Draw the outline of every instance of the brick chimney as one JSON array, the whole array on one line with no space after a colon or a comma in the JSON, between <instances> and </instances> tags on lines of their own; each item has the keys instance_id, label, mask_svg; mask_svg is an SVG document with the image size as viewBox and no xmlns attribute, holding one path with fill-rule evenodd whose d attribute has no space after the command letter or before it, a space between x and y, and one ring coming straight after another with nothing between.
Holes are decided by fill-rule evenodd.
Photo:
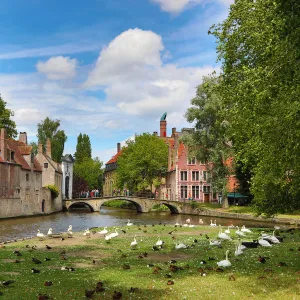
<instances>
[{"instance_id":1,"label":"brick chimney","mask_svg":"<svg viewBox=\"0 0 300 300\"><path fill-rule=\"evenodd\" d=\"M23 144L27 145L27 133L25 132L20 132L19 135L19 141L25 143Z\"/></svg>"},{"instance_id":2,"label":"brick chimney","mask_svg":"<svg viewBox=\"0 0 300 300\"><path fill-rule=\"evenodd\" d=\"M38 153L41 154L43 153L43 144L38 144Z\"/></svg>"},{"instance_id":3,"label":"brick chimney","mask_svg":"<svg viewBox=\"0 0 300 300\"><path fill-rule=\"evenodd\" d=\"M117 143L117 152L118 154L121 150L121 143Z\"/></svg>"},{"instance_id":4,"label":"brick chimney","mask_svg":"<svg viewBox=\"0 0 300 300\"><path fill-rule=\"evenodd\" d=\"M172 130L172 137L174 137L176 133L176 127L173 127Z\"/></svg>"},{"instance_id":5,"label":"brick chimney","mask_svg":"<svg viewBox=\"0 0 300 300\"><path fill-rule=\"evenodd\" d=\"M167 123L167 121L165 120L161 120L160 123L160 137L166 137Z\"/></svg>"},{"instance_id":6,"label":"brick chimney","mask_svg":"<svg viewBox=\"0 0 300 300\"><path fill-rule=\"evenodd\" d=\"M0 143L0 156L2 157L3 161L7 161L7 151L6 134L6 130L5 128L1 128Z\"/></svg>"},{"instance_id":7,"label":"brick chimney","mask_svg":"<svg viewBox=\"0 0 300 300\"><path fill-rule=\"evenodd\" d=\"M50 157L51 158L52 158L51 153L51 142L49 138L48 137L46 144L46 155Z\"/></svg>"}]
</instances>

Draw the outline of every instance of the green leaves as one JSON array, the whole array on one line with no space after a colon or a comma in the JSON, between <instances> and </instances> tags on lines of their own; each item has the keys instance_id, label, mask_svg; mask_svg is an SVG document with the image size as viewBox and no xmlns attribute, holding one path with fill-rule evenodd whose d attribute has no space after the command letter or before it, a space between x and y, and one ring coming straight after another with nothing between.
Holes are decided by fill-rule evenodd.
<instances>
[{"instance_id":1,"label":"green leaves","mask_svg":"<svg viewBox=\"0 0 300 300\"><path fill-rule=\"evenodd\" d=\"M242 162L246 168L251 170L251 191L254 195L254 202L258 212L265 212L269 215L298 207L299 198L300 168L298 163L300 154L297 146L300 136L299 106L300 78L300 52L299 48L300 34L300 2L295 0L259 0L255 1L241 0L231 6L228 18L221 24L212 27L211 31L217 37L219 58L222 62L222 81L220 81L219 90L227 109L227 119L229 123L229 136L233 144L236 158ZM286 176L292 172L292 176Z\"/></svg>"},{"instance_id":2,"label":"green leaves","mask_svg":"<svg viewBox=\"0 0 300 300\"><path fill-rule=\"evenodd\" d=\"M88 135L84 134L83 135L80 133L77 139L76 151L74 155L76 159L76 162L80 162L85 158L91 158L91 153L92 153L90 140Z\"/></svg>"},{"instance_id":3,"label":"green leaves","mask_svg":"<svg viewBox=\"0 0 300 300\"><path fill-rule=\"evenodd\" d=\"M147 133L145 133L136 137L134 142L128 142L128 145L122 149L122 155L120 155L118 159L117 178L117 183L120 188L125 186L133 191L143 190L152 185L153 183L157 185L161 177L166 174L168 163L168 148L164 141L160 138Z\"/></svg>"},{"instance_id":4,"label":"green leaves","mask_svg":"<svg viewBox=\"0 0 300 300\"><path fill-rule=\"evenodd\" d=\"M15 122L12 120L11 119L12 114L13 116L13 112L9 109L6 108L6 104L7 104L2 98L0 94L0 128L4 127L5 129L6 127L6 132L8 137L12 138L16 137L17 133L16 126Z\"/></svg>"},{"instance_id":5,"label":"green leaves","mask_svg":"<svg viewBox=\"0 0 300 300\"><path fill-rule=\"evenodd\" d=\"M39 143L43 144L45 149L47 139L49 138L51 141L51 151L52 159L57 162L61 162L61 158L64 150L64 145L67 139L67 137L64 131L65 130L59 130L60 124L60 120L52 120L48 117L46 118L37 125L38 129L38 133L37 135Z\"/></svg>"}]
</instances>

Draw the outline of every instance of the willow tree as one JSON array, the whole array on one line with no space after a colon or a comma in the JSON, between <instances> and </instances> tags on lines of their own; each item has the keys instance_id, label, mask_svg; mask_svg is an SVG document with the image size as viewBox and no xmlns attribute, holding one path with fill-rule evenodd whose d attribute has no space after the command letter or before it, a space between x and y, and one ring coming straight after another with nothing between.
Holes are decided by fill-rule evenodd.
<instances>
[{"instance_id":1,"label":"willow tree","mask_svg":"<svg viewBox=\"0 0 300 300\"><path fill-rule=\"evenodd\" d=\"M222 80L220 84L221 91L227 110L227 117L230 124L232 139L238 157L245 167L251 165L252 173L251 190L254 195L254 204L258 212L270 215L300 208L300 153L299 149L300 133L300 50L299 46L300 38L300 2L296 0L236 0L235 4L231 5L229 15L223 23L212 27L211 32L216 36L218 44L217 49L222 65Z\"/></svg>"}]
</instances>

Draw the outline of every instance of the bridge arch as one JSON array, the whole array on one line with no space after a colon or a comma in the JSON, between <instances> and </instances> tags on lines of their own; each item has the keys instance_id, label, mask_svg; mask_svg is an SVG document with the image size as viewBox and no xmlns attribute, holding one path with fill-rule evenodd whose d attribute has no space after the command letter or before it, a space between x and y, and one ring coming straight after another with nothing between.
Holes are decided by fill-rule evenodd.
<instances>
[{"instance_id":1,"label":"bridge arch","mask_svg":"<svg viewBox=\"0 0 300 300\"><path fill-rule=\"evenodd\" d=\"M95 212L96 210L97 209L90 204L90 203L83 201L79 202L81 201L76 201L78 202L75 202L69 205L67 209L68 211L73 207L74 207L78 205L83 205L88 207L91 211L91 212Z\"/></svg>"},{"instance_id":2,"label":"bridge arch","mask_svg":"<svg viewBox=\"0 0 300 300\"><path fill-rule=\"evenodd\" d=\"M106 199L101 201L99 209L101 209L101 207L104 203L115 200L120 200L127 201L133 204L136 208L137 212L144 212L143 208L140 204L140 203L137 202L132 199L125 197L127 198L123 197L116 197L112 199Z\"/></svg>"},{"instance_id":3,"label":"bridge arch","mask_svg":"<svg viewBox=\"0 0 300 300\"><path fill-rule=\"evenodd\" d=\"M169 203L164 202L160 202L159 204L164 205L170 210L172 214L179 214L179 211L177 207L176 206Z\"/></svg>"}]
</instances>

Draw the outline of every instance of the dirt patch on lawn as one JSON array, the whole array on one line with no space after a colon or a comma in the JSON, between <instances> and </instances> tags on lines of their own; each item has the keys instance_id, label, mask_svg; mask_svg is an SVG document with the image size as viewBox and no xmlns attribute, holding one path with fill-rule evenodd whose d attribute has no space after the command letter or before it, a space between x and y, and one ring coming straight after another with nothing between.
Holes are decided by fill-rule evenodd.
<instances>
[{"instance_id":1,"label":"dirt patch on lawn","mask_svg":"<svg viewBox=\"0 0 300 300\"><path fill-rule=\"evenodd\" d=\"M172 252L165 254L166 253L162 253L148 254L147 258L150 260L162 262L167 262L171 260L184 261L190 258L190 255L183 253L173 252Z\"/></svg>"},{"instance_id":2,"label":"dirt patch on lawn","mask_svg":"<svg viewBox=\"0 0 300 300\"><path fill-rule=\"evenodd\" d=\"M86 258L88 257L96 259L97 258L107 258L112 256L111 254L105 253L105 255L102 251L100 254L100 251L75 251L73 252L67 252L67 256L78 257L82 257ZM100 256L102 257L99 257Z\"/></svg>"},{"instance_id":3,"label":"dirt patch on lawn","mask_svg":"<svg viewBox=\"0 0 300 300\"><path fill-rule=\"evenodd\" d=\"M1 272L0 274L3 275L20 275L20 273L18 272Z\"/></svg>"},{"instance_id":4,"label":"dirt patch on lawn","mask_svg":"<svg viewBox=\"0 0 300 300\"><path fill-rule=\"evenodd\" d=\"M5 263L15 263L16 259L3 259L1 260ZM17 259L20 261L24 261L24 259Z\"/></svg>"}]
</instances>

